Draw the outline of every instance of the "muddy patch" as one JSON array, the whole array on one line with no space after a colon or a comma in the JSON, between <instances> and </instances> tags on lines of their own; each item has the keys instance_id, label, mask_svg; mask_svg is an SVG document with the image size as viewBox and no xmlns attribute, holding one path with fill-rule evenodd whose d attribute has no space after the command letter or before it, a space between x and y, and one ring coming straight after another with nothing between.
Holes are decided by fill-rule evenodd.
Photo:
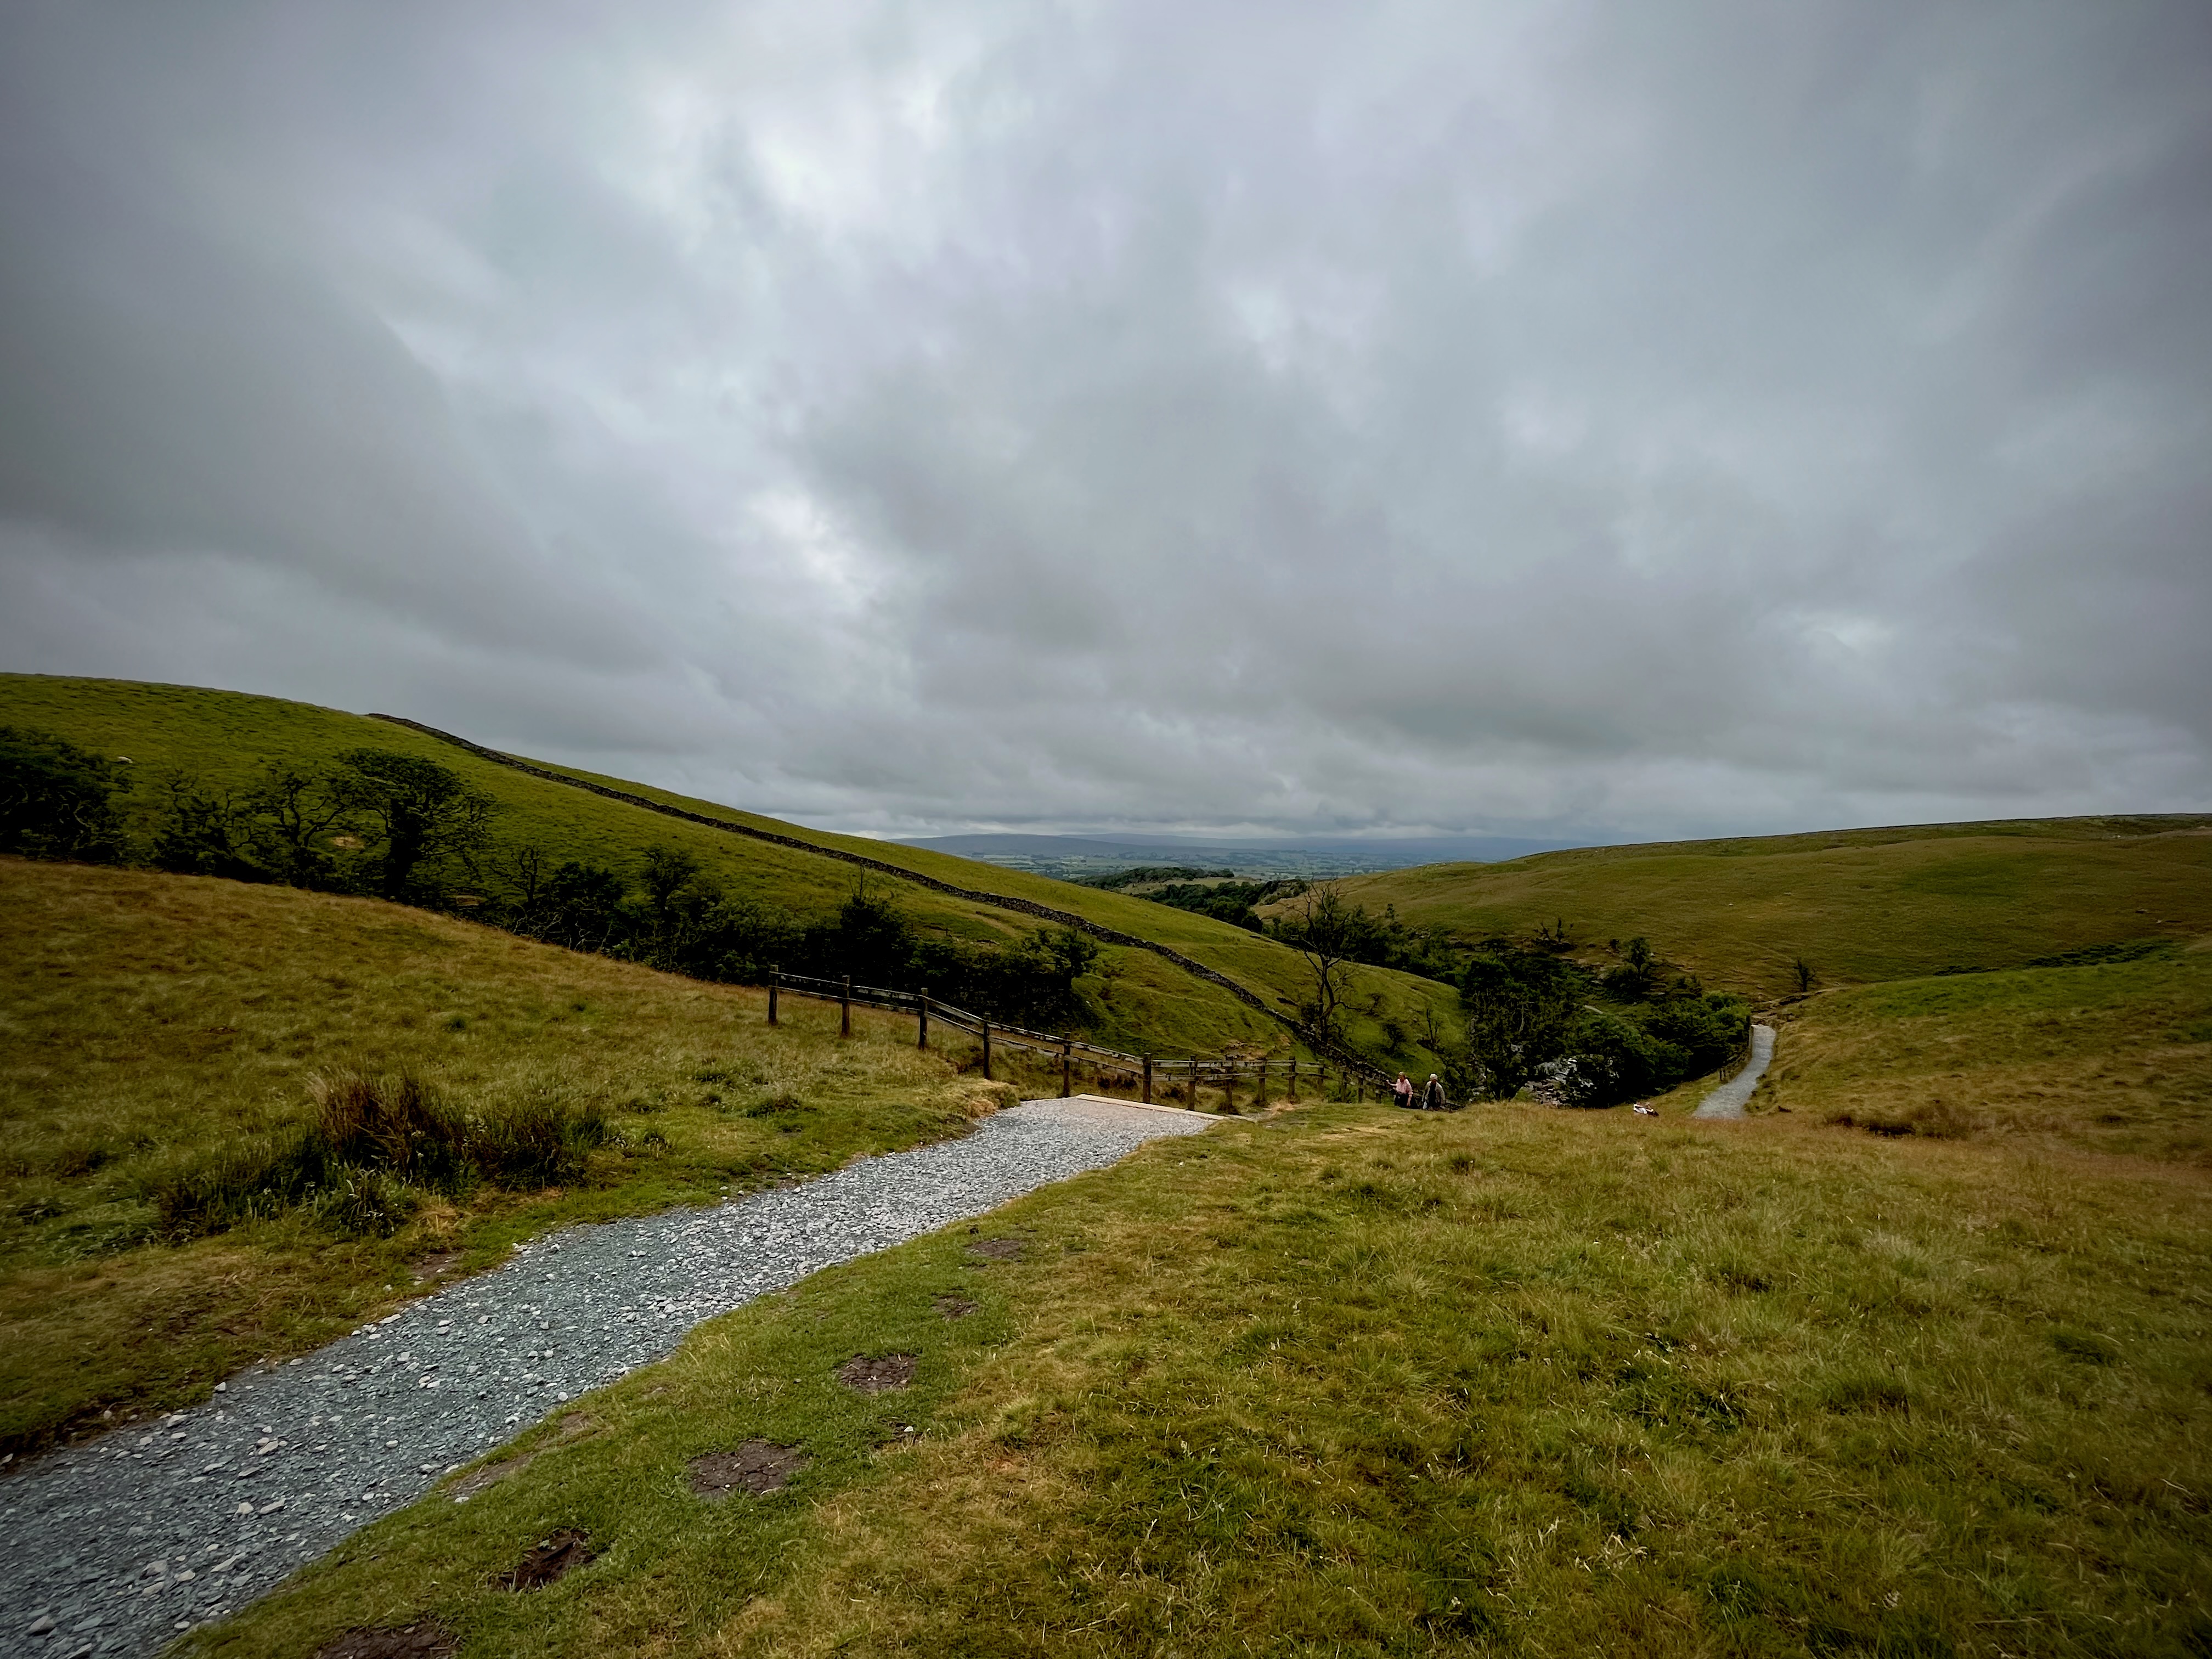
<instances>
[{"instance_id":1,"label":"muddy patch","mask_svg":"<svg viewBox=\"0 0 2212 1659\"><path fill-rule=\"evenodd\" d=\"M692 1491L706 1496L720 1497L739 1491L763 1496L784 1487L790 1479L810 1466L811 1459L797 1448L780 1445L761 1439L750 1439L731 1452L708 1454L690 1460L687 1467Z\"/></svg>"},{"instance_id":2,"label":"muddy patch","mask_svg":"<svg viewBox=\"0 0 2212 1659\"><path fill-rule=\"evenodd\" d=\"M979 1305L975 1300L953 1293L944 1293L936 1297L934 1306L941 1316L948 1321L963 1318L976 1310Z\"/></svg>"},{"instance_id":3,"label":"muddy patch","mask_svg":"<svg viewBox=\"0 0 2212 1659\"><path fill-rule=\"evenodd\" d=\"M493 1581L498 1587L520 1592L542 1589L594 1559L599 1552L592 1547L586 1534L574 1528L562 1528L526 1551L514 1570Z\"/></svg>"},{"instance_id":4,"label":"muddy patch","mask_svg":"<svg viewBox=\"0 0 2212 1659\"><path fill-rule=\"evenodd\" d=\"M457 1652L460 1641L457 1633L436 1619L426 1619L404 1627L358 1627L344 1632L315 1651L314 1659L442 1659Z\"/></svg>"},{"instance_id":5,"label":"muddy patch","mask_svg":"<svg viewBox=\"0 0 2212 1659\"><path fill-rule=\"evenodd\" d=\"M1006 1261L1019 1260L1024 1249L1024 1241L1017 1239L992 1239L979 1242L968 1247L970 1255L987 1261Z\"/></svg>"},{"instance_id":6,"label":"muddy patch","mask_svg":"<svg viewBox=\"0 0 2212 1659\"><path fill-rule=\"evenodd\" d=\"M464 1502L503 1480L523 1473L535 1460L538 1454L529 1453L483 1466L460 1477L447 1490L453 1503Z\"/></svg>"},{"instance_id":7,"label":"muddy patch","mask_svg":"<svg viewBox=\"0 0 2212 1659\"><path fill-rule=\"evenodd\" d=\"M835 1376L845 1385L862 1394L874 1395L906 1387L915 1377L918 1358L911 1354L894 1354L881 1356L856 1356L838 1367Z\"/></svg>"},{"instance_id":8,"label":"muddy patch","mask_svg":"<svg viewBox=\"0 0 2212 1659\"><path fill-rule=\"evenodd\" d=\"M459 1478L447 1490L454 1503L463 1502L500 1482L525 1472L543 1453L589 1435L602 1426L597 1419L582 1412L570 1412L558 1420L555 1445L521 1454L483 1466Z\"/></svg>"}]
</instances>

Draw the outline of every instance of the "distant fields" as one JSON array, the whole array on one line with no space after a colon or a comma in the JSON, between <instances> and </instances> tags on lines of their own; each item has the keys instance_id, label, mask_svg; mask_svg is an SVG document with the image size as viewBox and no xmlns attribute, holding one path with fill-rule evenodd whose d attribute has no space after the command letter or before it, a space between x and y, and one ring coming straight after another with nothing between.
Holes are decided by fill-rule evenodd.
<instances>
[{"instance_id":1,"label":"distant fields","mask_svg":"<svg viewBox=\"0 0 2212 1659\"><path fill-rule=\"evenodd\" d=\"M283 700L204 689L43 676L0 675L0 722L49 729L102 753L131 756L145 791L163 767L182 767L218 782L243 783L271 757L318 763L361 744L420 755L451 768L501 803L497 834L540 844L550 854L633 870L647 847L661 843L690 850L726 890L804 916L830 913L853 888L857 872L849 865L672 819L479 760L462 750L386 721ZM915 848L833 835L618 779L572 774L703 814L856 852L969 889L1042 902L1174 947L1290 1009L1301 994L1302 965L1289 950L1246 931L1170 907ZM1148 951L1109 946L1091 994L1102 1042L1133 1050L1216 1053L1232 1042L1288 1052L1290 1033L1217 988ZM1456 1004L1450 991L1401 973L1361 968L1350 1026L1354 1042L1379 1053L1385 1046L1382 1021L1419 1032L1424 1005L1447 1018ZM1035 919L913 886L898 889L896 898L923 930L972 941L1006 942L1037 927ZM1400 1063L1428 1065L1426 1049L1406 1048Z\"/></svg>"},{"instance_id":2,"label":"distant fields","mask_svg":"<svg viewBox=\"0 0 2212 1659\"><path fill-rule=\"evenodd\" d=\"M2008 969L2080 946L2148 939L2188 939L2212 932L2212 817L2056 820L1889 830L1548 853L1494 866L1444 865L1345 879L1346 892L1374 910L1390 904L1413 927L1437 927L1471 941L1492 934L1525 936L1563 921L1579 955L1603 956L1608 941L1639 936L1715 988L1771 998L1796 988L1793 962L1802 957L1828 986L1919 977L1949 969Z\"/></svg>"}]
</instances>

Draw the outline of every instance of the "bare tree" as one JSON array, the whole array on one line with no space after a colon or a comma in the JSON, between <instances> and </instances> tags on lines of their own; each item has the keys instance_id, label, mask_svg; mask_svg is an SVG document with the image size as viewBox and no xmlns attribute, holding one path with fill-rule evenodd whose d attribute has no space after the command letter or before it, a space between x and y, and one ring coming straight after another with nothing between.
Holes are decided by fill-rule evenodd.
<instances>
[{"instance_id":1,"label":"bare tree","mask_svg":"<svg viewBox=\"0 0 2212 1659\"><path fill-rule=\"evenodd\" d=\"M361 747L339 757L347 785L365 815L380 827L385 844L379 866L379 887L385 897L407 897L416 886L418 869L450 857L470 862L489 839L489 823L499 803L449 769L433 761L396 751Z\"/></svg>"},{"instance_id":2,"label":"bare tree","mask_svg":"<svg viewBox=\"0 0 2212 1659\"><path fill-rule=\"evenodd\" d=\"M1314 988L1310 1007L1316 1032L1326 1041L1338 1038L1338 1010L1349 984L1350 969L1357 958L1356 951L1374 926L1362 908L1346 900L1335 883L1320 883L1310 886L1277 924L1277 937L1297 951L1304 962Z\"/></svg>"},{"instance_id":3,"label":"bare tree","mask_svg":"<svg viewBox=\"0 0 2212 1659\"><path fill-rule=\"evenodd\" d=\"M345 775L281 761L270 763L248 793L246 801L256 818L256 849L279 879L297 886L314 887L330 884L334 864L328 848L331 836L356 830L364 809L360 792Z\"/></svg>"}]
</instances>

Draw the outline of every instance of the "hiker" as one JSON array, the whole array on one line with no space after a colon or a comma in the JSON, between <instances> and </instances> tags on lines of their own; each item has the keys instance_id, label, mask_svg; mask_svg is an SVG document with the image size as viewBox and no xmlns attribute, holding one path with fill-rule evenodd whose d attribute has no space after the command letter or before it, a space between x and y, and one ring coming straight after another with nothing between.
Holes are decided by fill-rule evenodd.
<instances>
[{"instance_id":1,"label":"hiker","mask_svg":"<svg viewBox=\"0 0 2212 1659\"><path fill-rule=\"evenodd\" d=\"M1449 1104L1438 1074L1431 1073L1426 1083L1424 1093L1424 1109L1435 1111L1449 1110Z\"/></svg>"},{"instance_id":2,"label":"hiker","mask_svg":"<svg viewBox=\"0 0 2212 1659\"><path fill-rule=\"evenodd\" d=\"M1393 1093L1395 1105L1400 1108L1410 1109L1413 1103L1413 1087L1407 1074L1401 1073L1393 1086Z\"/></svg>"}]
</instances>

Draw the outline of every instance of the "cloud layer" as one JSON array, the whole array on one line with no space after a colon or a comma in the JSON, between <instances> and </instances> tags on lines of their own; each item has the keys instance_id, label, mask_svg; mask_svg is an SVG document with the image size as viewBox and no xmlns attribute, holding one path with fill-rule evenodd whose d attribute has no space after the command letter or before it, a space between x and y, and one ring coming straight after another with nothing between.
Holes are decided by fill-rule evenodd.
<instances>
[{"instance_id":1,"label":"cloud layer","mask_svg":"<svg viewBox=\"0 0 2212 1659\"><path fill-rule=\"evenodd\" d=\"M46 0L0 21L0 652L9 667L210 683L411 714L477 737L830 825L891 833L988 827L1659 835L1988 815L2212 806L2212 15L2197 5L1765 3L1026 5L66 5Z\"/></svg>"}]
</instances>

